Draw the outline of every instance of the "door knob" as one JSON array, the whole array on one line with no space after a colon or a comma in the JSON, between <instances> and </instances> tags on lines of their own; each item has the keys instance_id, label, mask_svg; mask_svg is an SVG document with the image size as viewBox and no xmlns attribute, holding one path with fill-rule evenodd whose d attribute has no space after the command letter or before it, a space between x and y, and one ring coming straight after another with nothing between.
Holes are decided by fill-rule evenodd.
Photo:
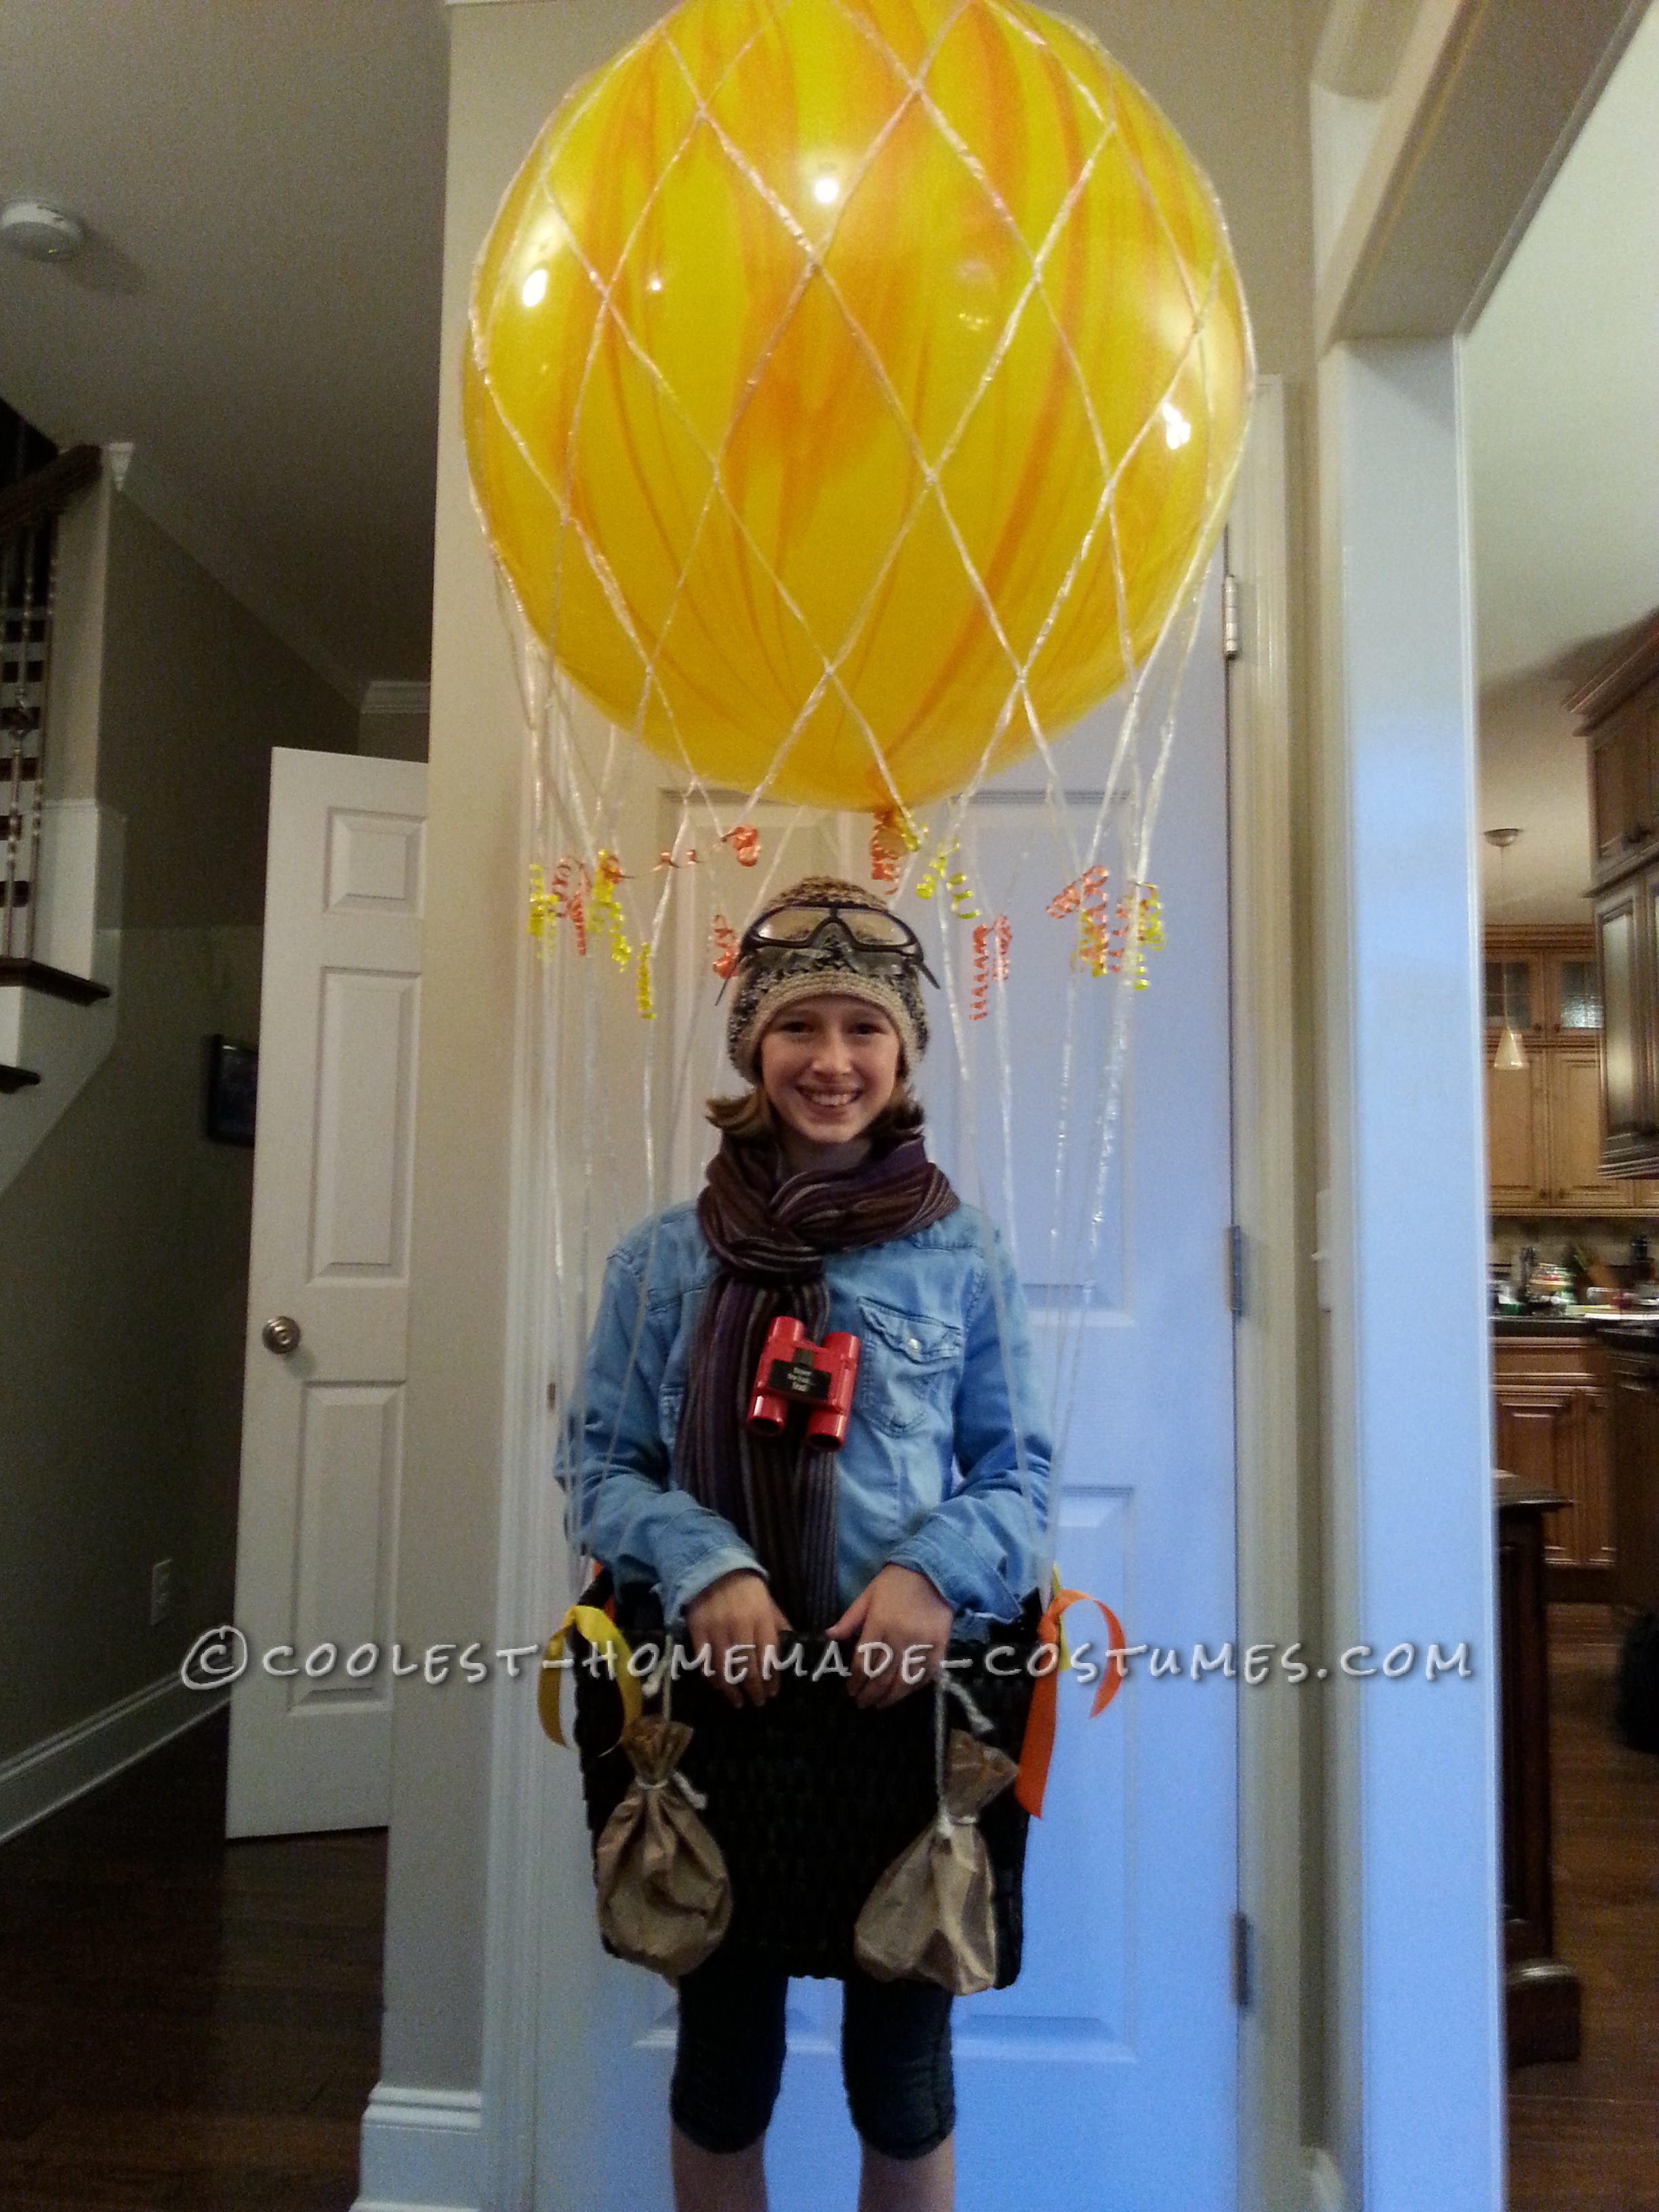
<instances>
[{"instance_id":1,"label":"door knob","mask_svg":"<svg viewBox=\"0 0 1659 2212\"><path fill-rule=\"evenodd\" d=\"M301 1342L301 1330L299 1323L290 1316L280 1314L267 1320L261 1331L262 1342L272 1352L285 1357L292 1353Z\"/></svg>"}]
</instances>

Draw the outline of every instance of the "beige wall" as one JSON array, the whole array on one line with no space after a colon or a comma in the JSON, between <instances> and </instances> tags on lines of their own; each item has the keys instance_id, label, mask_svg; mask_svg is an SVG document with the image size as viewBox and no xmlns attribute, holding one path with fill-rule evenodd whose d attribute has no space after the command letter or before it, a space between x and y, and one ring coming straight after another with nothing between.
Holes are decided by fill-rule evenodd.
<instances>
[{"instance_id":1,"label":"beige wall","mask_svg":"<svg viewBox=\"0 0 1659 2212\"><path fill-rule=\"evenodd\" d=\"M485 1633L494 1623L506 1354L514 981L520 935L522 719L459 443L456 370L471 266L498 200L543 118L568 84L654 17L653 0L520 0L522 4L453 9L431 732L428 959L423 986L406 1468L400 1541L398 1619L406 1642ZM1227 206L1266 367L1295 379L1308 373L1311 325L1311 204L1307 139L1305 0L1261 0L1246 12L1228 0L1071 0L1068 11L1089 23L1147 84L1210 170ZM489 1774L489 1701L427 1695L399 1705L395 1744L382 2078L401 2085L471 2087L480 2080ZM499 1623L517 1639L541 1624Z\"/></svg>"},{"instance_id":2,"label":"beige wall","mask_svg":"<svg viewBox=\"0 0 1659 2212\"><path fill-rule=\"evenodd\" d=\"M1066 0L1058 11L1087 26L1158 102L1212 179L1225 212L1249 307L1261 370L1293 379L1308 377L1312 367L1312 218L1304 5L1287 0Z\"/></svg>"},{"instance_id":3,"label":"beige wall","mask_svg":"<svg viewBox=\"0 0 1659 2212\"><path fill-rule=\"evenodd\" d=\"M234 601L130 501L117 498L112 510L98 795L126 817L125 924L130 929L262 921L270 751L273 745L348 751L357 748L356 712Z\"/></svg>"},{"instance_id":4,"label":"beige wall","mask_svg":"<svg viewBox=\"0 0 1659 2212\"><path fill-rule=\"evenodd\" d=\"M391 713L364 708L358 716L357 751L363 756L423 762L428 757L429 715L427 712Z\"/></svg>"},{"instance_id":5,"label":"beige wall","mask_svg":"<svg viewBox=\"0 0 1659 2212\"><path fill-rule=\"evenodd\" d=\"M1483 844L1480 856L1484 918L1488 924L1549 922L1589 924L1592 914L1588 894L1593 842L1587 742L1565 704L1567 680L1553 669L1519 675L1482 688L1478 713L1480 815L1481 828L1520 824L1525 830L1500 865L1498 851Z\"/></svg>"},{"instance_id":6,"label":"beige wall","mask_svg":"<svg viewBox=\"0 0 1659 2212\"><path fill-rule=\"evenodd\" d=\"M408 1644L493 1632L495 1621L505 1359L515 981L521 932L523 734L514 666L466 477L459 434L458 366L471 264L500 198L546 112L569 84L659 12L647 0L453 9L428 792L428 866L413 1228L407 1433L398 1559L398 1620ZM404 2085L473 2086L480 2080L490 1710L487 1698L425 1694L397 1707L385 1973L384 2079ZM501 1623L516 1642L536 1627Z\"/></svg>"},{"instance_id":7,"label":"beige wall","mask_svg":"<svg viewBox=\"0 0 1659 2212\"><path fill-rule=\"evenodd\" d=\"M0 1202L0 1759L99 1711L174 1667L196 1628L231 1614L252 1152L207 1142L202 1133L204 1039L216 1030L257 1041L269 752L272 744L353 750L356 715L135 509L118 498L112 514L98 796L128 816L118 1030L114 1049ZM173 1616L156 1630L148 1625L150 1564L165 1556L175 1561Z\"/></svg>"}]
</instances>

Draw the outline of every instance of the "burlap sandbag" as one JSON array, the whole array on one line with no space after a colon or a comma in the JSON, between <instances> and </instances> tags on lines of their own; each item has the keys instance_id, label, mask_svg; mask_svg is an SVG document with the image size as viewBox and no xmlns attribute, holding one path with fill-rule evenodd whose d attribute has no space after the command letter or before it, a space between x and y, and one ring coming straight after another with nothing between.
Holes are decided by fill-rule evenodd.
<instances>
[{"instance_id":1,"label":"burlap sandbag","mask_svg":"<svg viewBox=\"0 0 1659 2212\"><path fill-rule=\"evenodd\" d=\"M854 1953L860 1966L876 1980L927 1979L963 1996L994 1986L997 1964L992 1878L987 1847L977 1826L977 1814L1014 1780L1017 1765L1004 1752L955 1729L947 1742L937 1820L884 1872L861 1910L854 1931Z\"/></svg>"},{"instance_id":2,"label":"burlap sandbag","mask_svg":"<svg viewBox=\"0 0 1659 2212\"><path fill-rule=\"evenodd\" d=\"M676 1981L707 1960L722 1941L731 1918L732 1899L727 1870L720 1847L697 1814L698 1799L677 1769L693 1734L687 1724L647 1713L627 1726L620 1741L635 1769L635 1779L599 1837L595 1860L598 1917L602 1934L617 1954Z\"/></svg>"}]
</instances>

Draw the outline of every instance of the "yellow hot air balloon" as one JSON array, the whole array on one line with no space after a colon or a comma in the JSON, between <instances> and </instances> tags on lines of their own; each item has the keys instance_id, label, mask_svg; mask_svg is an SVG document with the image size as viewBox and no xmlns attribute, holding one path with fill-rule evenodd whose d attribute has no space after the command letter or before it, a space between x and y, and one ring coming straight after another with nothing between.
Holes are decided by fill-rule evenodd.
<instances>
[{"instance_id":1,"label":"yellow hot air balloon","mask_svg":"<svg viewBox=\"0 0 1659 2212\"><path fill-rule=\"evenodd\" d=\"M1246 310L1215 195L1153 103L1085 33L1017 0L686 0L556 111L507 193L477 264L464 367L464 414L474 485L495 550L533 631L605 714L704 782L827 807L882 811L962 790L1106 696L1143 659L1219 531L1243 434L1253 365Z\"/></svg>"}]
</instances>

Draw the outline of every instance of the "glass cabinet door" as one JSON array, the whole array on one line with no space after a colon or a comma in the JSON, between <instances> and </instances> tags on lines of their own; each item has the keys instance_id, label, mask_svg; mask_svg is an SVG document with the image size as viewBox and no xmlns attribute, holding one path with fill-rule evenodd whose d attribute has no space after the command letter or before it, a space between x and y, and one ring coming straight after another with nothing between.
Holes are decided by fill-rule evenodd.
<instances>
[{"instance_id":1,"label":"glass cabinet door","mask_svg":"<svg viewBox=\"0 0 1659 2212\"><path fill-rule=\"evenodd\" d=\"M1595 958L1563 958L1558 964L1559 988L1558 1007L1559 1028L1564 1032L1598 1032L1601 1027L1601 1014Z\"/></svg>"},{"instance_id":2,"label":"glass cabinet door","mask_svg":"<svg viewBox=\"0 0 1659 2212\"><path fill-rule=\"evenodd\" d=\"M1488 1029L1501 1029L1507 1023L1518 1030L1528 1030L1539 1026L1540 1010L1535 986L1534 962L1525 958L1486 959L1485 965L1485 1020Z\"/></svg>"}]
</instances>

